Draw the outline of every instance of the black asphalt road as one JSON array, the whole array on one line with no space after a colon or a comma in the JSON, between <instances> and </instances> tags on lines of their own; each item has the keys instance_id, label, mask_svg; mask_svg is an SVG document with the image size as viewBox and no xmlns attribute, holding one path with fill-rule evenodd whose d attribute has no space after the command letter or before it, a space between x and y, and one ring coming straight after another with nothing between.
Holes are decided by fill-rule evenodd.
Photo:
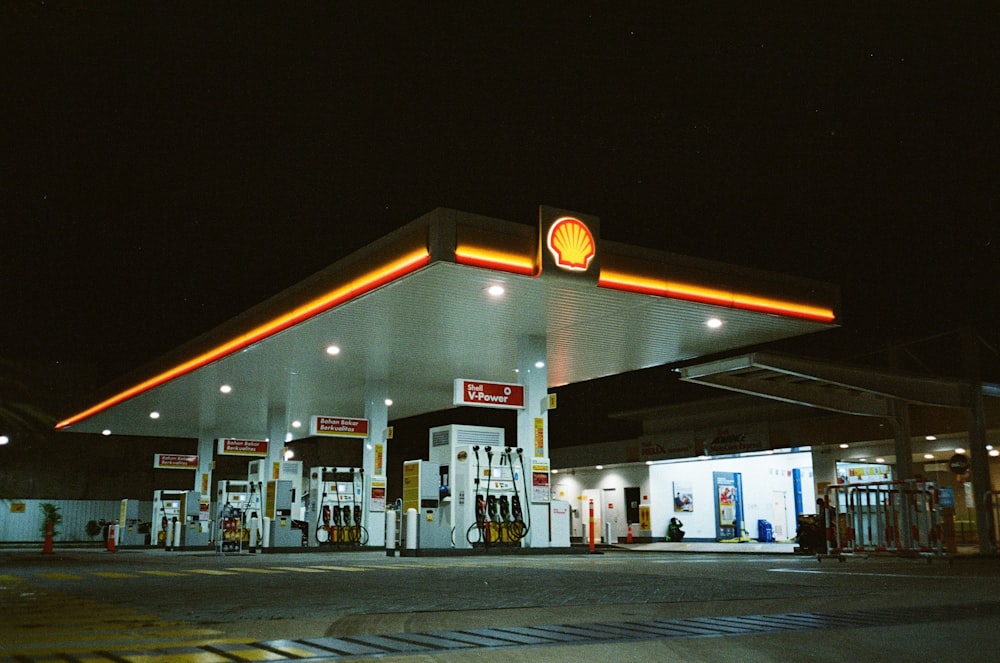
<instances>
[{"instance_id":1,"label":"black asphalt road","mask_svg":"<svg viewBox=\"0 0 1000 663\"><path fill-rule=\"evenodd\" d=\"M45 555L32 551L0 551L0 613L8 616L0 626L0 660L40 660L52 655L70 655L80 660L191 662L350 658L359 652L384 659L395 651L408 660L559 660L671 660L946 661L996 661L1000 644L1000 560L973 558L946 560L852 557L843 562L788 555L744 555L624 552L442 557L388 557L382 552L217 555L209 553L122 550L115 553L77 550Z\"/></svg>"}]
</instances>

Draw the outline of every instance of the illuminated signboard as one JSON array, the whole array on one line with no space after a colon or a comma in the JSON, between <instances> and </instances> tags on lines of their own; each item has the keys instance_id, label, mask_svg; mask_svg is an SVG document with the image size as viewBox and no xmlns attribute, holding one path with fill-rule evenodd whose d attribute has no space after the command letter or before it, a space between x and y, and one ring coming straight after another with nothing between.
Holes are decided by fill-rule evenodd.
<instances>
[{"instance_id":1,"label":"illuminated signboard","mask_svg":"<svg viewBox=\"0 0 1000 663\"><path fill-rule=\"evenodd\" d=\"M159 469L174 469L197 470L198 466L198 455L170 454L161 454L159 453L154 455L154 468Z\"/></svg>"},{"instance_id":2,"label":"illuminated signboard","mask_svg":"<svg viewBox=\"0 0 1000 663\"><path fill-rule=\"evenodd\" d=\"M559 275L579 281L580 279L589 280L596 284L600 271L598 252L598 244L600 221L598 217L542 206L539 211L539 237L538 254L540 273L547 276Z\"/></svg>"},{"instance_id":3,"label":"illuminated signboard","mask_svg":"<svg viewBox=\"0 0 1000 663\"><path fill-rule=\"evenodd\" d=\"M507 383L495 383L476 380L456 379L454 383L454 405L516 409L524 408L524 389L523 385Z\"/></svg>"},{"instance_id":4,"label":"illuminated signboard","mask_svg":"<svg viewBox=\"0 0 1000 663\"><path fill-rule=\"evenodd\" d=\"M259 440L229 439L218 439L218 454L223 455L257 456L263 457L268 455L268 442Z\"/></svg>"},{"instance_id":5,"label":"illuminated signboard","mask_svg":"<svg viewBox=\"0 0 1000 663\"><path fill-rule=\"evenodd\" d=\"M358 418L327 416L314 416L311 420L311 431L313 435L338 437L368 437L369 423L367 419Z\"/></svg>"}]
</instances>

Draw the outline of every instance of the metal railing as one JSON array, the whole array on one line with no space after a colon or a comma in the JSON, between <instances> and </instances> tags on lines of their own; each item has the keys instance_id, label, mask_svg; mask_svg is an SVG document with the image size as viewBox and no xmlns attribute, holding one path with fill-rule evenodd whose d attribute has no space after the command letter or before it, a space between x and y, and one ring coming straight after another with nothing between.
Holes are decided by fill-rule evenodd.
<instances>
[{"instance_id":1,"label":"metal railing","mask_svg":"<svg viewBox=\"0 0 1000 663\"><path fill-rule=\"evenodd\" d=\"M826 530L827 556L841 557L846 554L863 553L876 553L906 555L943 555L944 551L938 489L934 483L917 479L833 485L827 488L824 500L824 523Z\"/></svg>"}]
</instances>

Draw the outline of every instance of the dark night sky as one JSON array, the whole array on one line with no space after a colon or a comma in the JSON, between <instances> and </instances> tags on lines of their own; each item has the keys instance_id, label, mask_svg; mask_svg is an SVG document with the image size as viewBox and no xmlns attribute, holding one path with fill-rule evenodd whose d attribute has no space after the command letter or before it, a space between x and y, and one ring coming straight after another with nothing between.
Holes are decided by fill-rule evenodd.
<instances>
[{"instance_id":1,"label":"dark night sky","mask_svg":"<svg viewBox=\"0 0 1000 663\"><path fill-rule=\"evenodd\" d=\"M506 3L459 3L403 12L343 7L304 11L283 3L262 13L85 2L14 2L1 9L3 66L0 72L0 255L0 357L98 362L110 377L164 353L438 205L534 224L539 203L600 215L604 238L837 282L842 287L844 323L857 333L899 336L976 320L1000 321L1000 230L997 151L1000 144L1000 55L996 9L892 12L883 8L839 14L702 13L671 8L516 12Z\"/></svg>"}]
</instances>

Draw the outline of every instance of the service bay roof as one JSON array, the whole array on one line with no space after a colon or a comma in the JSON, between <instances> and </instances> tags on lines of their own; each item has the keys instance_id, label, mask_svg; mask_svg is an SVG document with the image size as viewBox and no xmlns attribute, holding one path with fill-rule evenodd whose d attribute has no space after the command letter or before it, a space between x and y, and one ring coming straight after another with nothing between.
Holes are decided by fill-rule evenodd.
<instances>
[{"instance_id":1,"label":"service bay roof","mask_svg":"<svg viewBox=\"0 0 1000 663\"><path fill-rule=\"evenodd\" d=\"M56 428L78 432L177 437L234 437L258 439L267 433L269 412L286 417L292 438L304 436L312 415L362 417L367 382L384 382L392 401L391 420L452 407L454 378L515 382L519 338L526 336L546 336L548 384L554 387L722 352L835 327L840 298L836 286L595 239L600 262L598 278L576 280L541 270L542 239L539 228L447 209L437 209L180 348L139 373L134 378L95 397L95 405L60 422ZM505 290L499 298L488 292L496 284ZM714 329L705 324L713 317L723 324ZM334 356L326 351L331 345L341 350Z\"/></svg>"}]
</instances>

